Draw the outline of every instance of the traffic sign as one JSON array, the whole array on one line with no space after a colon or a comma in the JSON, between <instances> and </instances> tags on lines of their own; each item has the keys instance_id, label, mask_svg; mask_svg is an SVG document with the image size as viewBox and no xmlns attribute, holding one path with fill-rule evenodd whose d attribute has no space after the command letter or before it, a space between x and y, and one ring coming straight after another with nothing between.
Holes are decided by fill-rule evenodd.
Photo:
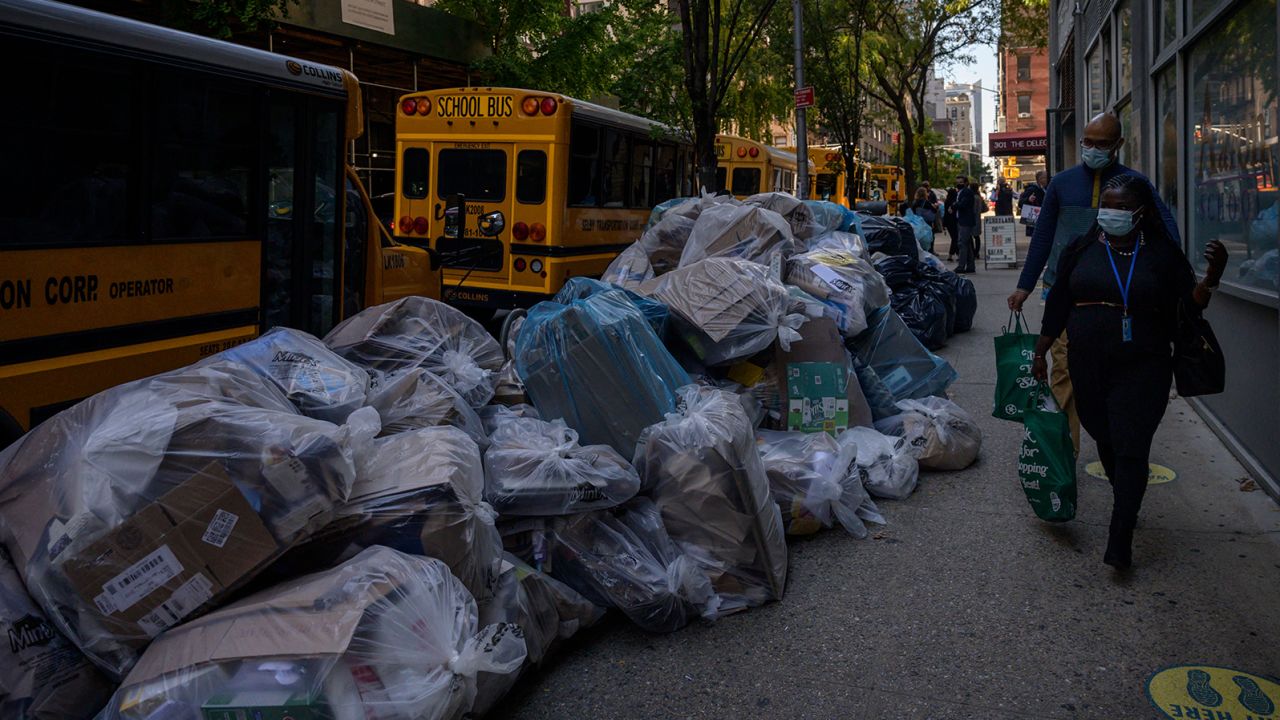
<instances>
[{"instance_id":1,"label":"traffic sign","mask_svg":"<svg viewBox=\"0 0 1280 720\"><path fill-rule=\"evenodd\" d=\"M796 108L807 108L815 106L815 96L813 86L806 86L795 91L794 95L795 101Z\"/></svg>"}]
</instances>

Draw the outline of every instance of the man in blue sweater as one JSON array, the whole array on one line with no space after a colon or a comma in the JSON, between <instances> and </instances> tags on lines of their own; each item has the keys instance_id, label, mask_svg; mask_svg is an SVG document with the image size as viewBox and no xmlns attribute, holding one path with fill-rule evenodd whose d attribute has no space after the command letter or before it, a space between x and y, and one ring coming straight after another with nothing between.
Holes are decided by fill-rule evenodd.
<instances>
[{"instance_id":1,"label":"man in blue sweater","mask_svg":"<svg viewBox=\"0 0 1280 720\"><path fill-rule=\"evenodd\" d=\"M1095 221L1102 187L1115 176L1125 174L1146 178L1142 174L1119 163L1117 154L1124 142L1120 120L1108 113L1095 116L1085 128L1081 142L1082 163L1055 176L1048 185L1025 263L1016 288L1007 301L1010 309L1019 312L1043 273L1046 288L1054 283L1060 253L1071 241L1087 232ZM1067 363L1067 344L1065 333L1052 347L1050 384L1058 404L1068 413L1077 454L1079 450L1079 426ZM1181 242L1176 222L1170 210L1153 190L1161 216L1174 241Z\"/></svg>"}]
</instances>

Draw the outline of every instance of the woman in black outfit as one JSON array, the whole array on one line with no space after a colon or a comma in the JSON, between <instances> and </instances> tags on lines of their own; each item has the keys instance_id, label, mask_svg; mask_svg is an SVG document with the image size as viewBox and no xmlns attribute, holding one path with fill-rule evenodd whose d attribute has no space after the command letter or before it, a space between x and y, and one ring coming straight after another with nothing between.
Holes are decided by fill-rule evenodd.
<instances>
[{"instance_id":1,"label":"woman in black outfit","mask_svg":"<svg viewBox=\"0 0 1280 720\"><path fill-rule=\"evenodd\" d=\"M1097 223L1084 235L1071 243L1060 258L1057 281L1050 290L1033 362L1033 374L1043 381L1047 373L1045 354L1064 328L1069 338L1068 364L1081 424L1096 441L1099 455L1113 488L1114 502L1104 562L1121 570L1130 566L1133 532L1147 483L1150 447L1168 402L1173 373L1172 348L1179 302L1195 315L1206 307L1227 263L1227 250L1216 240L1207 244L1205 255L1208 265L1205 279L1197 284L1189 262L1167 232L1155 206L1153 190L1145 179L1123 174L1108 182L1101 196Z\"/></svg>"}]
</instances>

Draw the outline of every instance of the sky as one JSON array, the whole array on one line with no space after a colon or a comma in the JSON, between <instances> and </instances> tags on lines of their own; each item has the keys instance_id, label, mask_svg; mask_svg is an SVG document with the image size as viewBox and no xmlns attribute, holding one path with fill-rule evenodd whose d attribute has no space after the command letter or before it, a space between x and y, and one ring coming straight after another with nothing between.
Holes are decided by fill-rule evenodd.
<instances>
[{"instance_id":1,"label":"sky","mask_svg":"<svg viewBox=\"0 0 1280 720\"><path fill-rule=\"evenodd\" d=\"M994 46L982 46L974 49L975 60L972 64L954 66L943 72L947 82L971 83L981 79L984 90L981 94L983 105L983 125L984 137L980 139L983 154L986 154L989 144L985 136L993 130L995 122L995 93L986 91L997 89L997 67L996 50Z\"/></svg>"}]
</instances>

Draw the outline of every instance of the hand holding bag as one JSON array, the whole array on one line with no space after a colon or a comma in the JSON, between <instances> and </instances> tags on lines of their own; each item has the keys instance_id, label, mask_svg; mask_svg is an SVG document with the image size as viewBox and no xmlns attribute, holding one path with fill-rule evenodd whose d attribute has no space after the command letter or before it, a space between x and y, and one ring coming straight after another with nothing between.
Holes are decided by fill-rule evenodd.
<instances>
[{"instance_id":1,"label":"hand holding bag","mask_svg":"<svg viewBox=\"0 0 1280 720\"><path fill-rule=\"evenodd\" d=\"M1199 312L1192 312L1186 305L1186 299L1178 302L1177 325L1174 346L1174 375L1177 391L1180 396L1189 397L1221 393L1225 387L1225 358L1210 324Z\"/></svg>"},{"instance_id":2,"label":"hand holding bag","mask_svg":"<svg viewBox=\"0 0 1280 720\"><path fill-rule=\"evenodd\" d=\"M1021 422L1025 409L1030 406L1037 384L1031 372L1037 335L1027 331L1024 317L1021 312L1010 315L1009 323L1003 328L1003 333L994 337L997 376L992 416L1001 419Z\"/></svg>"}]
</instances>

